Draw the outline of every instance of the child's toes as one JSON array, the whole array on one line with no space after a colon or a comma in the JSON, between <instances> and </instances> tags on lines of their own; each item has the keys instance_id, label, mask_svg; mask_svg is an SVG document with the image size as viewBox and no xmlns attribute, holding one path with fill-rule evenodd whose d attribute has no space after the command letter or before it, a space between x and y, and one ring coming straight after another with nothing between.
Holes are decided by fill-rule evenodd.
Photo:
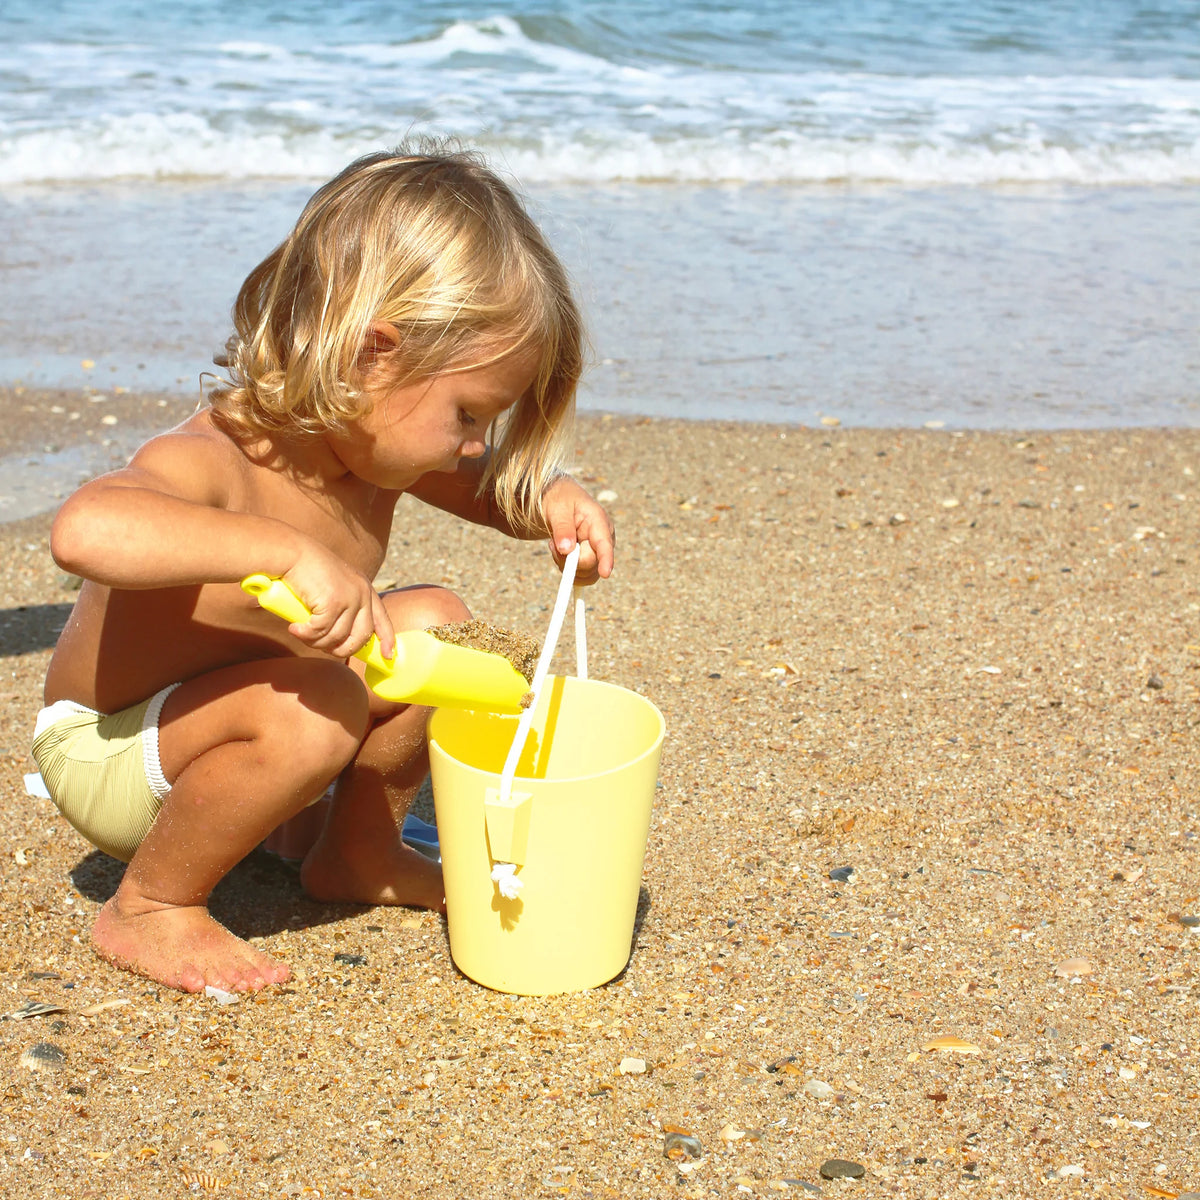
<instances>
[{"instance_id":1,"label":"child's toes","mask_svg":"<svg viewBox=\"0 0 1200 1200\"><path fill-rule=\"evenodd\" d=\"M198 993L203 991L206 985L205 975L197 967L190 965L185 965L180 971L176 985L180 990L190 993Z\"/></svg>"},{"instance_id":2,"label":"child's toes","mask_svg":"<svg viewBox=\"0 0 1200 1200\"><path fill-rule=\"evenodd\" d=\"M268 978L268 982L272 984L281 984L287 981L290 977L290 969L286 963L272 961L266 972Z\"/></svg>"}]
</instances>

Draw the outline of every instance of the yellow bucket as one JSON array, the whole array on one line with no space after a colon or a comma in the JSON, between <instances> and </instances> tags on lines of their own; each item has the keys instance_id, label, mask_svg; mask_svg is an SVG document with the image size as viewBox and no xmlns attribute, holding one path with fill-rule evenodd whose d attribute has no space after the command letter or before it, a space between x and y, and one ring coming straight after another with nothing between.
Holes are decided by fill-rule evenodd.
<instances>
[{"instance_id":1,"label":"yellow bucket","mask_svg":"<svg viewBox=\"0 0 1200 1200\"><path fill-rule=\"evenodd\" d=\"M519 718L481 711L443 708L429 716L431 772L443 868L451 955L459 969L470 978L495 990L534 996L598 987L621 972L629 959L647 837L665 728L661 712L644 697L620 687L589 679L549 676L546 681L507 801L501 800L501 777ZM522 889L508 900L491 877L496 862L514 864Z\"/></svg>"}]
</instances>

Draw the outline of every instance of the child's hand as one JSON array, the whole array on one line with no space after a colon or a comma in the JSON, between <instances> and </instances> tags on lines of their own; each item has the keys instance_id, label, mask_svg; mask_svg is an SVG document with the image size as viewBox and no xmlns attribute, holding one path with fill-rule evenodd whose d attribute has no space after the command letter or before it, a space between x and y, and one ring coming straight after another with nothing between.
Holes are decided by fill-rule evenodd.
<instances>
[{"instance_id":1,"label":"child's hand","mask_svg":"<svg viewBox=\"0 0 1200 1200\"><path fill-rule=\"evenodd\" d=\"M543 513L551 535L551 550L560 570L566 557L579 542L581 549L575 580L576 584L591 584L610 575L614 564L615 535L612 521L604 508L570 477L564 475L553 482L543 494Z\"/></svg>"},{"instance_id":2,"label":"child's hand","mask_svg":"<svg viewBox=\"0 0 1200 1200\"><path fill-rule=\"evenodd\" d=\"M391 658L395 648L395 637L389 616L382 600L368 579L333 555L322 550L320 554L308 553L282 577L311 612L308 622L289 625L289 632L304 644L343 659L348 659L367 642L373 633L378 635L382 657Z\"/></svg>"}]
</instances>

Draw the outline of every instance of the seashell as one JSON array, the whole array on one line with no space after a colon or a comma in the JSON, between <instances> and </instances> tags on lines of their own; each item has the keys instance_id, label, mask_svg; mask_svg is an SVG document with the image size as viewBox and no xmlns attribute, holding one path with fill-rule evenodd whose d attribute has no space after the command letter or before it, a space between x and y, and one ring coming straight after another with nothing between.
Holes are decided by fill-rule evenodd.
<instances>
[{"instance_id":1,"label":"seashell","mask_svg":"<svg viewBox=\"0 0 1200 1200\"><path fill-rule=\"evenodd\" d=\"M646 1071L646 1065L645 1060L631 1057L627 1057L622 1059L619 1065L619 1071L622 1075L629 1074L644 1074Z\"/></svg>"},{"instance_id":2,"label":"seashell","mask_svg":"<svg viewBox=\"0 0 1200 1200\"><path fill-rule=\"evenodd\" d=\"M67 1011L62 1006L40 1001L28 1000L11 1013L7 1014L3 1019L19 1020L41 1016L53 1013L58 1013Z\"/></svg>"},{"instance_id":3,"label":"seashell","mask_svg":"<svg viewBox=\"0 0 1200 1200\"><path fill-rule=\"evenodd\" d=\"M108 1009L129 1004L131 1001L127 998L112 998L98 1002L80 1010L80 1015L87 1016L94 1016Z\"/></svg>"},{"instance_id":4,"label":"seashell","mask_svg":"<svg viewBox=\"0 0 1200 1200\"><path fill-rule=\"evenodd\" d=\"M952 1035L946 1035L934 1039L923 1045L922 1049L927 1052L939 1050L967 1054L978 1054L983 1053L980 1046Z\"/></svg>"},{"instance_id":5,"label":"seashell","mask_svg":"<svg viewBox=\"0 0 1200 1200\"><path fill-rule=\"evenodd\" d=\"M1095 967L1089 960L1082 958L1069 958L1056 965L1054 972L1057 977L1067 978L1079 976L1090 975L1095 972Z\"/></svg>"},{"instance_id":6,"label":"seashell","mask_svg":"<svg viewBox=\"0 0 1200 1200\"><path fill-rule=\"evenodd\" d=\"M63 1069L66 1064L66 1056L61 1047L49 1042L38 1042L26 1048L20 1056L19 1064L29 1070L51 1072Z\"/></svg>"},{"instance_id":7,"label":"seashell","mask_svg":"<svg viewBox=\"0 0 1200 1200\"><path fill-rule=\"evenodd\" d=\"M181 1173L185 1182L190 1190L195 1191L201 1189L208 1191L219 1191L228 1185L228 1180L205 1172L181 1169Z\"/></svg>"}]
</instances>

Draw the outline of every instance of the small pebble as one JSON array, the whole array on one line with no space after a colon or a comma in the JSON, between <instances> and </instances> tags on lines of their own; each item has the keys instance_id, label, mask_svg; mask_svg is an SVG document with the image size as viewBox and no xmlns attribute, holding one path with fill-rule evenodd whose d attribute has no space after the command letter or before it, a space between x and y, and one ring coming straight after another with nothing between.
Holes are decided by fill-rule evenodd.
<instances>
[{"instance_id":1,"label":"small pebble","mask_svg":"<svg viewBox=\"0 0 1200 1200\"><path fill-rule=\"evenodd\" d=\"M66 1055L62 1048L51 1042L38 1042L26 1048L22 1053L19 1060L20 1065L32 1071L49 1072L61 1070L66 1064Z\"/></svg>"},{"instance_id":2,"label":"small pebble","mask_svg":"<svg viewBox=\"0 0 1200 1200\"><path fill-rule=\"evenodd\" d=\"M828 1159L820 1166L820 1175L826 1179L853 1178L861 1178L865 1173L865 1168L862 1164L848 1160L834 1159Z\"/></svg>"},{"instance_id":3,"label":"small pebble","mask_svg":"<svg viewBox=\"0 0 1200 1200\"><path fill-rule=\"evenodd\" d=\"M782 1182L791 1187L798 1187L810 1193L818 1195L823 1195L823 1191L820 1186L803 1180L792 1178L785 1178Z\"/></svg>"},{"instance_id":4,"label":"small pebble","mask_svg":"<svg viewBox=\"0 0 1200 1200\"><path fill-rule=\"evenodd\" d=\"M1089 975L1095 973L1095 967L1089 960L1082 958L1069 958L1057 964L1054 970L1054 974L1059 977L1066 978Z\"/></svg>"},{"instance_id":5,"label":"small pebble","mask_svg":"<svg viewBox=\"0 0 1200 1200\"><path fill-rule=\"evenodd\" d=\"M703 1156L703 1146L699 1139L693 1136L679 1132L673 1131L666 1134L664 1138L664 1156L671 1160L676 1162L697 1160Z\"/></svg>"},{"instance_id":6,"label":"small pebble","mask_svg":"<svg viewBox=\"0 0 1200 1200\"><path fill-rule=\"evenodd\" d=\"M805 1082L802 1089L806 1094L815 1099L821 1100L830 1098L834 1093L834 1088L826 1082L814 1079L810 1079Z\"/></svg>"},{"instance_id":7,"label":"small pebble","mask_svg":"<svg viewBox=\"0 0 1200 1200\"><path fill-rule=\"evenodd\" d=\"M844 866L829 870L828 877L832 880L838 882L848 882L854 871L854 867L850 866Z\"/></svg>"},{"instance_id":8,"label":"small pebble","mask_svg":"<svg viewBox=\"0 0 1200 1200\"><path fill-rule=\"evenodd\" d=\"M1083 1166L1076 1164L1069 1164L1058 1168L1055 1174L1058 1178L1077 1177L1082 1177L1085 1173Z\"/></svg>"},{"instance_id":9,"label":"small pebble","mask_svg":"<svg viewBox=\"0 0 1200 1200\"><path fill-rule=\"evenodd\" d=\"M343 953L339 952L334 954L334 962L353 967L358 967L365 966L367 962L366 956L350 953Z\"/></svg>"},{"instance_id":10,"label":"small pebble","mask_svg":"<svg viewBox=\"0 0 1200 1200\"><path fill-rule=\"evenodd\" d=\"M1157 674L1152 674L1148 679L1145 686L1149 689L1160 690L1164 688L1164 683L1161 677Z\"/></svg>"},{"instance_id":11,"label":"small pebble","mask_svg":"<svg viewBox=\"0 0 1200 1200\"><path fill-rule=\"evenodd\" d=\"M619 1071L622 1075L629 1074L642 1074L646 1072L646 1062L642 1059L630 1057L626 1057L621 1060L619 1067Z\"/></svg>"}]
</instances>

